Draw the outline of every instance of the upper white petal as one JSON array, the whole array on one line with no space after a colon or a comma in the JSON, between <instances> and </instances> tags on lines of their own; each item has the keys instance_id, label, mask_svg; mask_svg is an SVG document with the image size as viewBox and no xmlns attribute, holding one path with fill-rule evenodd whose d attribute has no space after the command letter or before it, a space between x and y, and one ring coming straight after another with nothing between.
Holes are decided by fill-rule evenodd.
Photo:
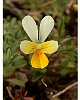
<instances>
[{"instance_id":1,"label":"upper white petal","mask_svg":"<svg viewBox=\"0 0 80 100\"><path fill-rule=\"evenodd\" d=\"M22 25L27 34L32 41L37 42L38 40L38 31L36 23L32 17L28 15L29 16L25 16L22 20Z\"/></svg>"},{"instance_id":2,"label":"upper white petal","mask_svg":"<svg viewBox=\"0 0 80 100\"><path fill-rule=\"evenodd\" d=\"M54 26L54 19L50 16L45 16L42 20L40 24L39 37L40 42L43 42L48 36L52 30Z\"/></svg>"}]
</instances>

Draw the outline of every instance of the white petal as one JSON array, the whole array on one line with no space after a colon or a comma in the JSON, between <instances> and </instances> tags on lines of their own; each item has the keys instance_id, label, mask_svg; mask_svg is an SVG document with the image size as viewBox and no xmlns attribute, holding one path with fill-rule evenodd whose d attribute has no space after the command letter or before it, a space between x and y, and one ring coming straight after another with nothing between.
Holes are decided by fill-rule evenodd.
<instances>
[{"instance_id":1,"label":"white petal","mask_svg":"<svg viewBox=\"0 0 80 100\"><path fill-rule=\"evenodd\" d=\"M28 35L31 40L35 42L39 41L38 40L38 31L37 26L34 20L31 16L27 15L29 16L25 16L22 21L22 25L24 29Z\"/></svg>"},{"instance_id":2,"label":"white petal","mask_svg":"<svg viewBox=\"0 0 80 100\"><path fill-rule=\"evenodd\" d=\"M43 18L40 24L39 37L39 41L43 42L48 36L52 30L54 26L54 20L51 16L47 16Z\"/></svg>"}]
</instances>

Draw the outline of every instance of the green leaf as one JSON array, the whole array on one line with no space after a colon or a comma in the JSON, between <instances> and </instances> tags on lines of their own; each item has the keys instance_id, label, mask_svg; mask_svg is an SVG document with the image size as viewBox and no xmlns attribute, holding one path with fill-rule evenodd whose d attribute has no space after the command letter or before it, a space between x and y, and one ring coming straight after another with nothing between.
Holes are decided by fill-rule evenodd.
<instances>
[{"instance_id":1,"label":"green leaf","mask_svg":"<svg viewBox=\"0 0 80 100\"><path fill-rule=\"evenodd\" d=\"M63 16L61 20L59 22L58 29L58 33L59 39L63 37L64 36L65 28L65 17Z\"/></svg>"},{"instance_id":2,"label":"green leaf","mask_svg":"<svg viewBox=\"0 0 80 100\"><path fill-rule=\"evenodd\" d=\"M72 49L65 49L57 51L57 53L62 54L67 54L75 56L77 56L77 50L75 49L70 48Z\"/></svg>"},{"instance_id":3,"label":"green leaf","mask_svg":"<svg viewBox=\"0 0 80 100\"><path fill-rule=\"evenodd\" d=\"M12 58L12 63L15 68L20 68L25 66L26 64L27 66L27 62L22 55L18 54L14 54Z\"/></svg>"},{"instance_id":4,"label":"green leaf","mask_svg":"<svg viewBox=\"0 0 80 100\"><path fill-rule=\"evenodd\" d=\"M65 76L73 71L72 70L72 69L68 67L62 67L59 72L59 73L61 76Z\"/></svg>"},{"instance_id":5,"label":"green leaf","mask_svg":"<svg viewBox=\"0 0 80 100\"><path fill-rule=\"evenodd\" d=\"M16 54L13 55L12 60L14 62L20 61L18 60L25 58L23 56L16 53Z\"/></svg>"},{"instance_id":6,"label":"green leaf","mask_svg":"<svg viewBox=\"0 0 80 100\"><path fill-rule=\"evenodd\" d=\"M5 55L4 58L5 56L4 61L5 65L9 64L11 59L12 51L12 50L9 46L8 48L7 46L6 51L4 55Z\"/></svg>"},{"instance_id":7,"label":"green leaf","mask_svg":"<svg viewBox=\"0 0 80 100\"><path fill-rule=\"evenodd\" d=\"M12 50L9 46L7 49L6 47L6 50L8 58L12 55Z\"/></svg>"},{"instance_id":8,"label":"green leaf","mask_svg":"<svg viewBox=\"0 0 80 100\"><path fill-rule=\"evenodd\" d=\"M59 43L59 47L62 47L60 46L64 45L64 43L66 43L73 39L77 38L75 37L68 37L64 39Z\"/></svg>"},{"instance_id":9,"label":"green leaf","mask_svg":"<svg viewBox=\"0 0 80 100\"><path fill-rule=\"evenodd\" d=\"M17 79L7 79L7 81L13 85L17 85L23 87L25 87L25 82L22 81Z\"/></svg>"},{"instance_id":10,"label":"green leaf","mask_svg":"<svg viewBox=\"0 0 80 100\"><path fill-rule=\"evenodd\" d=\"M13 64L15 68L21 68L25 66L26 64L27 66L27 62L23 59L18 59L14 61Z\"/></svg>"},{"instance_id":11,"label":"green leaf","mask_svg":"<svg viewBox=\"0 0 80 100\"><path fill-rule=\"evenodd\" d=\"M49 6L52 7L54 10L54 14L56 11L57 15L57 16L61 16L62 18L62 15L63 11L62 13L61 8L65 7L69 2L71 0L51 0L54 2ZM49 7L48 8L49 10Z\"/></svg>"},{"instance_id":12,"label":"green leaf","mask_svg":"<svg viewBox=\"0 0 80 100\"><path fill-rule=\"evenodd\" d=\"M39 69L35 71L33 77L32 78L32 82L34 82L42 78L46 72L48 70L46 69Z\"/></svg>"},{"instance_id":13,"label":"green leaf","mask_svg":"<svg viewBox=\"0 0 80 100\"><path fill-rule=\"evenodd\" d=\"M16 69L12 66L10 67L3 67L3 75L6 77L11 75L15 70Z\"/></svg>"}]
</instances>

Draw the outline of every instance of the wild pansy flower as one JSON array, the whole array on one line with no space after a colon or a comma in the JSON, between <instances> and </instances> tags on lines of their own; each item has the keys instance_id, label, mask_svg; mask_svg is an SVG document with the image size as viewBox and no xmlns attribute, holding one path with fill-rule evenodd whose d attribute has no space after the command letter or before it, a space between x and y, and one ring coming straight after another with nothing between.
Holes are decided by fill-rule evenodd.
<instances>
[{"instance_id":1,"label":"wild pansy flower","mask_svg":"<svg viewBox=\"0 0 80 100\"><path fill-rule=\"evenodd\" d=\"M44 42L45 40L48 36L52 30L54 26L54 21L52 17L50 16L45 16L41 21L39 29L39 33L38 30L38 28L36 24L36 23L32 17L28 15L29 16L25 16L22 21L22 25L27 34L32 41L33 42L26 40L22 41L20 45L20 47L21 51L25 54L29 54L34 53L32 57L31 62L32 67L36 68L40 68L42 69L46 67L48 65L49 61L45 54L43 53L50 54L51 54L55 52L56 50L57 52L58 46L58 42L53 40L52 40L45 42Z\"/></svg>"}]
</instances>

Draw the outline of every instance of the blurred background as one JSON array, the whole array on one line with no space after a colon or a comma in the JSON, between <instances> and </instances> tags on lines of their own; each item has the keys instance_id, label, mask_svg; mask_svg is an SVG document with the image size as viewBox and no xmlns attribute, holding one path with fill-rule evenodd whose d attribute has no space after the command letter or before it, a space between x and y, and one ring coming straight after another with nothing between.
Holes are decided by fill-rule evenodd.
<instances>
[{"instance_id":1,"label":"blurred background","mask_svg":"<svg viewBox=\"0 0 80 100\"><path fill-rule=\"evenodd\" d=\"M78 22L77 17L78 9L77 0L3 0L3 18L4 16L3 25L3 51L4 55L3 64L4 65L3 70L3 75L4 89L3 93L4 95L3 99L6 100L77 100L77 86L72 87L72 88L60 95L53 98L53 95L64 89L77 81L77 20ZM20 44L23 39L29 40L21 24L22 18L27 15L29 15L33 17L39 27L41 20L44 16L49 15L53 17L55 22L54 28L49 36L46 40L52 40L50 39L57 40L59 43L59 47L58 51L51 55L47 55L50 61L48 66L44 69L36 69L32 68L30 64L30 60L32 55L24 55L20 50Z\"/></svg>"}]
</instances>

